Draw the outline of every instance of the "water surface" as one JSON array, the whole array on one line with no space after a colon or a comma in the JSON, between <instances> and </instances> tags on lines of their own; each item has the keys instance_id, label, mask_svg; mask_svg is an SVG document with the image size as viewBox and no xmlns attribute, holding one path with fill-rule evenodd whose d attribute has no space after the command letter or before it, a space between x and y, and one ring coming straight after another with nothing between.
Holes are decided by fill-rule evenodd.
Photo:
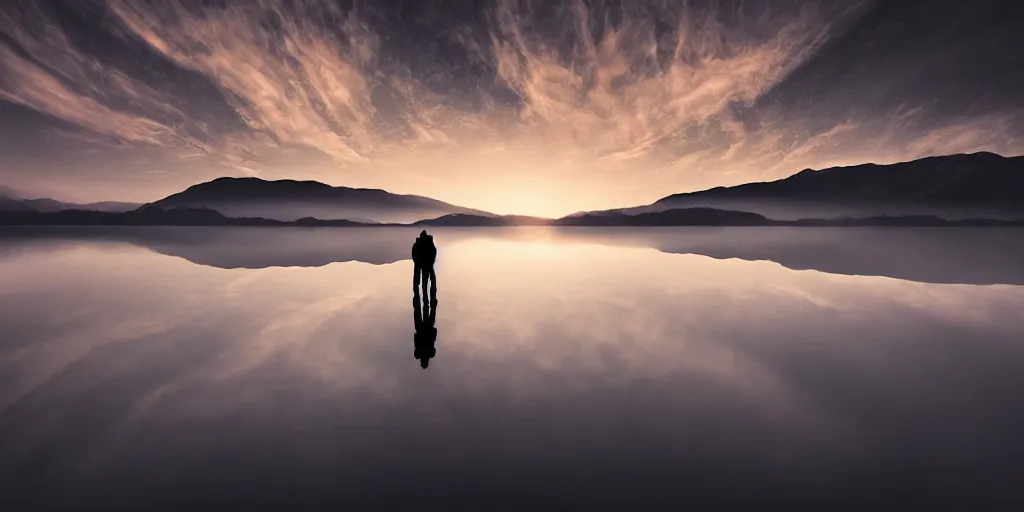
<instances>
[{"instance_id":1,"label":"water surface","mask_svg":"<svg viewBox=\"0 0 1024 512\"><path fill-rule=\"evenodd\" d=\"M1024 272L1021 230L897 229L438 229L437 355L424 371L413 357L412 263L408 252L418 229L53 228L0 230L0 493L22 508L282 506L487 509L545 506L677 508L688 504L861 506L942 504L968 509L1004 507L1014 503L1024 464L1024 372Z\"/></svg>"}]
</instances>

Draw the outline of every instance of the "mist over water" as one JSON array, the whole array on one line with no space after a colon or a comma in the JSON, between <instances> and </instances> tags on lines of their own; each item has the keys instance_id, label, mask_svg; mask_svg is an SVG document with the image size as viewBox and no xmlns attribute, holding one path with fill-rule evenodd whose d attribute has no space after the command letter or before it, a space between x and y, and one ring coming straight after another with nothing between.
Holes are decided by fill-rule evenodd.
<instances>
[{"instance_id":1,"label":"mist over water","mask_svg":"<svg viewBox=\"0 0 1024 512\"><path fill-rule=\"evenodd\" d=\"M0 493L25 508L341 505L369 507L492 509L540 506L677 508L684 505L824 505L834 509L896 504L991 508L1018 502L1014 480L1024 467L1022 388L1024 283L1018 230L710 228L689 229L436 229L438 292L436 354L425 371L414 358L410 247L419 230L395 229L50 228L0 231Z\"/></svg>"}]
</instances>

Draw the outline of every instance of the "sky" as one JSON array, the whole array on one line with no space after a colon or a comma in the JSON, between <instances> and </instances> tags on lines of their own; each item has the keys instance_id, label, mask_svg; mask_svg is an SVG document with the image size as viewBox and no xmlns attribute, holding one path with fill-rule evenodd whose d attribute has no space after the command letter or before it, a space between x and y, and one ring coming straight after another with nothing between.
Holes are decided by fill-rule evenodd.
<instances>
[{"instance_id":1,"label":"sky","mask_svg":"<svg viewBox=\"0 0 1024 512\"><path fill-rule=\"evenodd\" d=\"M303 0L8 0L0 4L0 183L28 194L82 202L106 200L149 202L219 176L297 179L423 195L492 212L556 216L579 211L647 204L672 193L782 178L804 169L871 162L887 163L958 152L990 151L1009 156L1024 153L1024 20L1024 1L818 0L814 1L602 0L404 0L323 1Z\"/></svg>"}]
</instances>

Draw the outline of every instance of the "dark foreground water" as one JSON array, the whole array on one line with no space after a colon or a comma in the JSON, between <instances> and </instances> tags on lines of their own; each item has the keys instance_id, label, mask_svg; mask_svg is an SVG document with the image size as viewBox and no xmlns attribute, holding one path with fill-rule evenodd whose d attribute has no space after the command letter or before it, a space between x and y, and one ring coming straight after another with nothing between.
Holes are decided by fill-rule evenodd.
<instances>
[{"instance_id":1,"label":"dark foreground water","mask_svg":"<svg viewBox=\"0 0 1024 512\"><path fill-rule=\"evenodd\" d=\"M968 510L1020 509L1024 466L1024 230L894 229L551 229L438 230L437 352L425 371L413 357L412 263L407 257L417 229L8 229L0 231L0 509L247 510L269 508L480 510L509 509L682 509L692 505L755 508L788 505L854 509L922 506Z\"/></svg>"}]
</instances>

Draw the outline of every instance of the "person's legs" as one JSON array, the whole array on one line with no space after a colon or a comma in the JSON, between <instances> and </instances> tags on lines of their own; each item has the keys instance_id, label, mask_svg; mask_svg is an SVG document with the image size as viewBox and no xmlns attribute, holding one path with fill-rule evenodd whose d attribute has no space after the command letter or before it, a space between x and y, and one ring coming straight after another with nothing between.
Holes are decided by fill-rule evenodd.
<instances>
[{"instance_id":1,"label":"person's legs","mask_svg":"<svg viewBox=\"0 0 1024 512\"><path fill-rule=\"evenodd\" d=\"M429 274L430 285L430 289L429 300L435 303L437 290L436 275L433 266L430 266L428 270Z\"/></svg>"}]
</instances>

